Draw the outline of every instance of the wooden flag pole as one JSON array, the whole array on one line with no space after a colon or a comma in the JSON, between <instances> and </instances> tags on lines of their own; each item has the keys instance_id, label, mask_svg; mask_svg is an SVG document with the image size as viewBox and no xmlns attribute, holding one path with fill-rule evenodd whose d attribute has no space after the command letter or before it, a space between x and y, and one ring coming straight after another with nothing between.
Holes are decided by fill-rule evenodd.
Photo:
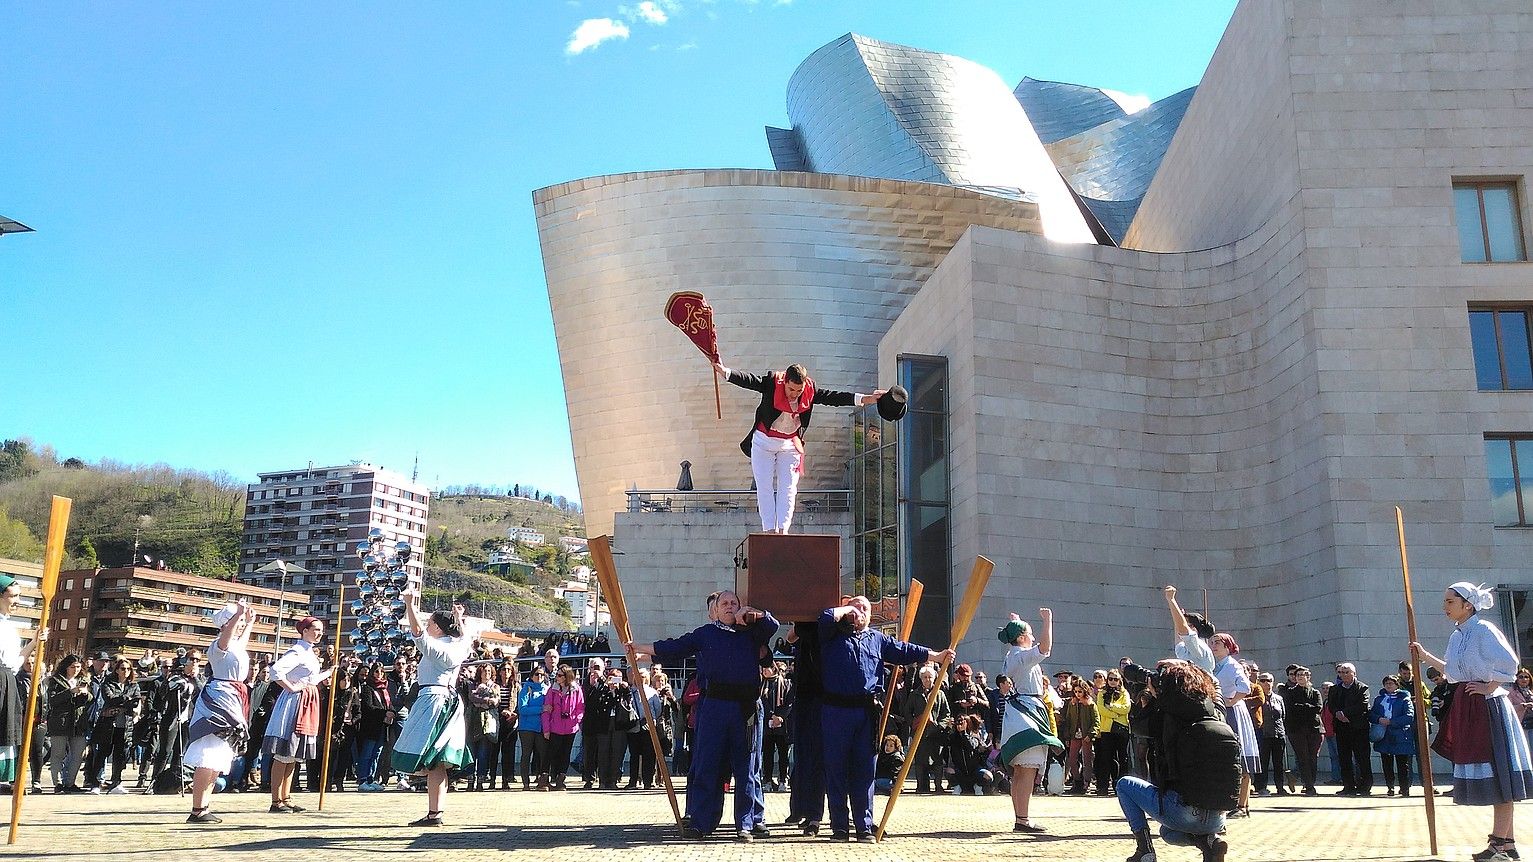
<instances>
[{"instance_id":1,"label":"wooden flag pole","mask_svg":"<svg viewBox=\"0 0 1533 862\"><path fill-rule=\"evenodd\" d=\"M922 582L912 579L906 602L905 612L901 622L899 638L903 641L909 641L913 625L924 589ZM875 738L880 750L895 696L903 669L903 665L896 665L892 673L877 736Z\"/></svg>"},{"instance_id":2,"label":"wooden flag pole","mask_svg":"<svg viewBox=\"0 0 1533 862\"><path fill-rule=\"evenodd\" d=\"M326 730L322 740L324 747L321 758L322 781L320 787L317 806L318 811L323 811L325 796L328 785L330 758L334 729L335 702L338 698L341 661L341 631L344 603L345 583L338 585L337 596L337 607L334 632L334 659L331 667L330 692L325 726Z\"/></svg>"},{"instance_id":3,"label":"wooden flag pole","mask_svg":"<svg viewBox=\"0 0 1533 862\"><path fill-rule=\"evenodd\" d=\"M1421 674L1421 664L1419 655L1412 651L1411 658L1412 672L1416 690L1416 735L1422 794L1424 800L1431 855L1435 857L1438 853L1438 845L1435 815L1435 791L1427 732L1428 706L1424 679ZM1414 643L1418 642L1408 562L1402 509L1397 506L1396 511L1404 591L1405 608L1409 642Z\"/></svg>"},{"instance_id":4,"label":"wooden flag pole","mask_svg":"<svg viewBox=\"0 0 1533 862\"><path fill-rule=\"evenodd\" d=\"M719 384L718 373L713 373L713 383L715 391L716 409L717 417L720 421L722 418L720 388Z\"/></svg>"},{"instance_id":5,"label":"wooden flag pole","mask_svg":"<svg viewBox=\"0 0 1533 862\"><path fill-rule=\"evenodd\" d=\"M16 844L20 817L26 789L30 784L27 778L30 752L35 726L35 717L45 658L45 639L41 634L49 628L51 605L63 560L63 548L72 506L71 498L53 496L40 589L42 601L40 617L37 628L38 636L32 655L31 683L24 718L24 729L13 787L12 811L7 844Z\"/></svg>"},{"instance_id":6,"label":"wooden flag pole","mask_svg":"<svg viewBox=\"0 0 1533 862\"><path fill-rule=\"evenodd\" d=\"M609 536L597 536L589 541L589 550L602 592L606 598L613 627L622 643L632 643L632 632L620 583L617 577ZM675 823L679 829L682 825L682 817L669 767L663 752L650 703L643 693L643 686L638 677L638 664L633 652L628 652L630 686L637 694L653 748L657 770L665 788ZM596 610L599 620L599 605Z\"/></svg>"},{"instance_id":7,"label":"wooden flag pole","mask_svg":"<svg viewBox=\"0 0 1533 862\"><path fill-rule=\"evenodd\" d=\"M955 650L965 635L977 610L994 567L993 562L982 556L977 556L963 599L955 616L952 628L949 649ZM890 796L875 834L876 841L882 840L886 827L910 769L917 759L915 755L930 718L940 686L934 683L921 715L914 729L909 753L891 789ZM938 684L944 678L952 662L950 658L943 661L937 675Z\"/></svg>"}]
</instances>

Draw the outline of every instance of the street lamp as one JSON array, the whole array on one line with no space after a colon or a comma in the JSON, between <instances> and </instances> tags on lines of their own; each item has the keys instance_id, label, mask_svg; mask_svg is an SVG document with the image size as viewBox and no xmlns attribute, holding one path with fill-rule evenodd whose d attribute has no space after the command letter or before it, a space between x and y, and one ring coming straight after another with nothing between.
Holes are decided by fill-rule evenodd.
<instances>
[{"instance_id":1,"label":"street lamp","mask_svg":"<svg viewBox=\"0 0 1533 862\"><path fill-rule=\"evenodd\" d=\"M275 636L273 654L280 652L281 633L285 614L285 591L288 574L309 574L308 570L295 563L288 563L279 559L254 570L258 573L269 573L276 572L280 573L279 596L279 605L275 629Z\"/></svg>"}]
</instances>

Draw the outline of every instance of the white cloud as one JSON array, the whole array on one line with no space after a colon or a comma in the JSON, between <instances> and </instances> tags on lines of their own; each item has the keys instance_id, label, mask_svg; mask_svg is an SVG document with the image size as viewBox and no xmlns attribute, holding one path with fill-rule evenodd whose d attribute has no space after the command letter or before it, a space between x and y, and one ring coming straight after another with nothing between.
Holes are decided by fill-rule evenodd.
<instances>
[{"instance_id":1,"label":"white cloud","mask_svg":"<svg viewBox=\"0 0 1533 862\"><path fill-rule=\"evenodd\" d=\"M678 51L685 51L696 50L698 46L695 41L690 41L680 45L675 49Z\"/></svg>"},{"instance_id":2,"label":"white cloud","mask_svg":"<svg viewBox=\"0 0 1533 862\"><path fill-rule=\"evenodd\" d=\"M1148 107L1153 102L1147 95L1139 94L1129 94L1109 89L1102 88L1103 94L1114 100L1127 114L1134 114Z\"/></svg>"},{"instance_id":3,"label":"white cloud","mask_svg":"<svg viewBox=\"0 0 1533 862\"><path fill-rule=\"evenodd\" d=\"M634 7L624 6L619 6L619 13L631 21L640 21L657 26L666 24L669 18L666 10L653 0L644 0Z\"/></svg>"},{"instance_id":4,"label":"white cloud","mask_svg":"<svg viewBox=\"0 0 1533 862\"><path fill-rule=\"evenodd\" d=\"M628 25L610 18L595 18L582 21L572 34L565 48L566 55L576 55L595 48L604 42L615 39L627 39L630 33Z\"/></svg>"}]
</instances>

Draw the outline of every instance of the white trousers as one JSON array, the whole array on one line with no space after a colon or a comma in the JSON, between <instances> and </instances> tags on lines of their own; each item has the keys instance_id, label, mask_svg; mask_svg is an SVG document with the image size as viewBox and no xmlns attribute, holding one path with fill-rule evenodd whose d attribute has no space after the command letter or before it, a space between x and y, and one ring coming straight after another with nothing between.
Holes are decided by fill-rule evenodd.
<instances>
[{"instance_id":1,"label":"white trousers","mask_svg":"<svg viewBox=\"0 0 1533 862\"><path fill-rule=\"evenodd\" d=\"M763 532L787 533L792 520L802 457L792 439L773 438L758 429L753 435L751 450L752 471L757 489L758 505Z\"/></svg>"}]
</instances>

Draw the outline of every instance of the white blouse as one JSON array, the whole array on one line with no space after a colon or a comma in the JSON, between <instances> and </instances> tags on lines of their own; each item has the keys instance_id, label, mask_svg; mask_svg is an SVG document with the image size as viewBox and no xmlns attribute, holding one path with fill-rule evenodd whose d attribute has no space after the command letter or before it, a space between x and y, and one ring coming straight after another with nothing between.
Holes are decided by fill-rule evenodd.
<instances>
[{"instance_id":1,"label":"white blouse","mask_svg":"<svg viewBox=\"0 0 1533 862\"><path fill-rule=\"evenodd\" d=\"M1039 665L1050 654L1042 652L1037 644L1025 649L1015 645L1009 647L1003 661L1003 673L1011 679L1016 693L1042 697L1048 689Z\"/></svg>"},{"instance_id":2,"label":"white blouse","mask_svg":"<svg viewBox=\"0 0 1533 862\"><path fill-rule=\"evenodd\" d=\"M1445 673L1449 680L1462 682L1473 681L1507 683L1514 681L1519 664L1518 657L1501 631L1481 614L1476 614L1459 625L1450 637L1445 657Z\"/></svg>"}]
</instances>

